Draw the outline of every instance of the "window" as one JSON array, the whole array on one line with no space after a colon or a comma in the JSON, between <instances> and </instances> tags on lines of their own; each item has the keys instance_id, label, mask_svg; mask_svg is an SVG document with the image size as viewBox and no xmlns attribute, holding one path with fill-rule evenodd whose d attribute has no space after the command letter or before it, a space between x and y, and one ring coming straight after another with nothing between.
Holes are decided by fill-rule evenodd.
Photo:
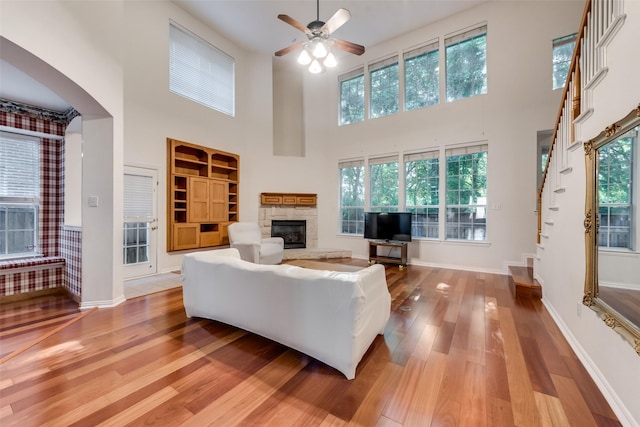
<instances>
[{"instance_id":1,"label":"window","mask_svg":"<svg viewBox=\"0 0 640 427\"><path fill-rule=\"evenodd\" d=\"M553 56L552 60L553 66L553 72L552 76L553 82L553 89L564 88L568 74L574 50L577 34L573 34L553 40Z\"/></svg>"},{"instance_id":2,"label":"window","mask_svg":"<svg viewBox=\"0 0 640 427\"><path fill-rule=\"evenodd\" d=\"M339 124L343 125L357 122L364 121L365 112L364 103L364 69L362 68L351 73L346 74L339 77L340 87L340 113Z\"/></svg>"},{"instance_id":3,"label":"window","mask_svg":"<svg viewBox=\"0 0 640 427\"><path fill-rule=\"evenodd\" d=\"M412 212L412 237L439 238L439 182L440 178L439 163L439 151L424 152L404 155L405 175L405 199L406 211Z\"/></svg>"},{"instance_id":4,"label":"window","mask_svg":"<svg viewBox=\"0 0 640 427\"><path fill-rule=\"evenodd\" d=\"M439 56L438 41L410 51L404 54L405 90L405 110L407 111L437 104L439 101Z\"/></svg>"},{"instance_id":5,"label":"window","mask_svg":"<svg viewBox=\"0 0 640 427\"><path fill-rule=\"evenodd\" d=\"M446 94L448 102L481 94L487 93L486 41L487 27L483 26L445 39L446 73Z\"/></svg>"},{"instance_id":6,"label":"window","mask_svg":"<svg viewBox=\"0 0 640 427\"><path fill-rule=\"evenodd\" d=\"M169 68L170 80L170 90L177 94L216 110L234 116L234 59L207 42L175 24L171 22L170 29Z\"/></svg>"},{"instance_id":7,"label":"window","mask_svg":"<svg viewBox=\"0 0 640 427\"><path fill-rule=\"evenodd\" d=\"M40 191L40 143L39 139L10 133L0 132L0 258L8 258L24 256L32 256L38 253L38 218Z\"/></svg>"},{"instance_id":8,"label":"window","mask_svg":"<svg viewBox=\"0 0 640 427\"><path fill-rule=\"evenodd\" d=\"M370 81L370 117L375 118L384 116L398 112L399 87L398 64L398 56L374 63L369 65Z\"/></svg>"},{"instance_id":9,"label":"window","mask_svg":"<svg viewBox=\"0 0 640 427\"><path fill-rule=\"evenodd\" d=\"M446 239L474 240L486 240L487 184L487 163L488 145L483 145L446 149Z\"/></svg>"},{"instance_id":10,"label":"window","mask_svg":"<svg viewBox=\"0 0 640 427\"><path fill-rule=\"evenodd\" d=\"M633 221L633 160L636 155L638 128L635 128L614 141L607 144L598 150L598 194L599 212L598 245L602 247L634 249L634 239L632 239Z\"/></svg>"},{"instance_id":11,"label":"window","mask_svg":"<svg viewBox=\"0 0 640 427\"><path fill-rule=\"evenodd\" d=\"M375 158L369 160L370 176L370 210L374 212L398 212L398 156L385 157Z\"/></svg>"},{"instance_id":12,"label":"window","mask_svg":"<svg viewBox=\"0 0 640 427\"><path fill-rule=\"evenodd\" d=\"M153 203L154 181L152 176L142 175L131 172L125 171L124 178L124 192L123 190L124 209L123 264L128 265L148 262L150 258L150 232L151 224L154 220L153 215Z\"/></svg>"},{"instance_id":13,"label":"window","mask_svg":"<svg viewBox=\"0 0 640 427\"><path fill-rule=\"evenodd\" d=\"M340 178L340 233L351 234L364 234L364 164L363 160L354 160L356 161L339 162Z\"/></svg>"}]
</instances>

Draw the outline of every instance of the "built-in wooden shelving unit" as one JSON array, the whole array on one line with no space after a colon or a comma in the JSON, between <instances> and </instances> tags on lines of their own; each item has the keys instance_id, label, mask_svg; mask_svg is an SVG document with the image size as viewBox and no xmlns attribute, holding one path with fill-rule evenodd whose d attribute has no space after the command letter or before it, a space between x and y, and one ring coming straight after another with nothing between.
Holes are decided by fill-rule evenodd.
<instances>
[{"instance_id":1,"label":"built-in wooden shelving unit","mask_svg":"<svg viewBox=\"0 0 640 427\"><path fill-rule=\"evenodd\" d=\"M225 245L229 243L227 229L230 223L238 221L239 216L239 155L168 138L167 142L168 176L168 211L167 250L172 251Z\"/></svg>"}]
</instances>

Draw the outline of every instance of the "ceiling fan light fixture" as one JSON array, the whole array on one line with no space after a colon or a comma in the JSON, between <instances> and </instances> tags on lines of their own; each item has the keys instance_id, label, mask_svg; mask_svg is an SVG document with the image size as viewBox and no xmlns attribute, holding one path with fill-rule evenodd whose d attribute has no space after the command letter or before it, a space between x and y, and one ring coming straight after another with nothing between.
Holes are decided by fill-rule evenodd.
<instances>
[{"instance_id":1,"label":"ceiling fan light fixture","mask_svg":"<svg viewBox=\"0 0 640 427\"><path fill-rule=\"evenodd\" d=\"M329 52L325 59L323 63L326 67L330 67L331 68L336 66L337 64L336 58L332 52Z\"/></svg>"},{"instance_id":2,"label":"ceiling fan light fixture","mask_svg":"<svg viewBox=\"0 0 640 427\"><path fill-rule=\"evenodd\" d=\"M312 54L315 58L320 59L326 57L328 53L329 53L324 40L317 40L315 43L314 50L313 48Z\"/></svg>"},{"instance_id":3,"label":"ceiling fan light fixture","mask_svg":"<svg viewBox=\"0 0 640 427\"><path fill-rule=\"evenodd\" d=\"M313 59L309 67L309 72L314 73L312 74L317 74L321 72L322 72L322 68L320 64L317 59Z\"/></svg>"},{"instance_id":4,"label":"ceiling fan light fixture","mask_svg":"<svg viewBox=\"0 0 640 427\"><path fill-rule=\"evenodd\" d=\"M297 60L299 64L303 65L307 65L311 63L312 59L307 50L305 45L300 53Z\"/></svg>"}]
</instances>

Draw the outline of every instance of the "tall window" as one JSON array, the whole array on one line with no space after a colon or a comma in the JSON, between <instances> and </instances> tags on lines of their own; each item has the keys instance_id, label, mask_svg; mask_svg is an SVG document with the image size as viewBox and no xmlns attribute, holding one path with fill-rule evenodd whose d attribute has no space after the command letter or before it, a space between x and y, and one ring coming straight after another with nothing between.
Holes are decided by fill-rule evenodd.
<instances>
[{"instance_id":1,"label":"tall window","mask_svg":"<svg viewBox=\"0 0 640 427\"><path fill-rule=\"evenodd\" d=\"M553 89L564 88L568 74L570 65L572 58L576 40L577 34L573 34L553 40L553 56L552 60L553 66L553 72L552 76L553 82Z\"/></svg>"},{"instance_id":2,"label":"tall window","mask_svg":"<svg viewBox=\"0 0 640 427\"><path fill-rule=\"evenodd\" d=\"M204 40L171 22L170 27L169 72L171 91L184 97L226 114L233 116L235 107L234 80L234 71L235 63L234 59Z\"/></svg>"},{"instance_id":3,"label":"tall window","mask_svg":"<svg viewBox=\"0 0 640 427\"><path fill-rule=\"evenodd\" d=\"M384 116L398 112L399 94L398 57L396 56L369 65L370 81L370 117L375 118Z\"/></svg>"},{"instance_id":4,"label":"tall window","mask_svg":"<svg viewBox=\"0 0 640 427\"><path fill-rule=\"evenodd\" d=\"M598 186L599 220L600 224L598 239L599 246L605 247L635 249L632 237L634 212L633 205L633 160L636 155L637 145L638 127L612 142L607 144L598 150Z\"/></svg>"},{"instance_id":5,"label":"tall window","mask_svg":"<svg viewBox=\"0 0 640 427\"><path fill-rule=\"evenodd\" d=\"M339 162L340 182L340 233L351 234L364 234L364 164L363 160Z\"/></svg>"},{"instance_id":6,"label":"tall window","mask_svg":"<svg viewBox=\"0 0 640 427\"><path fill-rule=\"evenodd\" d=\"M370 175L370 207L371 211L380 212L398 212L398 156L391 156L389 157L374 158L369 160Z\"/></svg>"},{"instance_id":7,"label":"tall window","mask_svg":"<svg viewBox=\"0 0 640 427\"><path fill-rule=\"evenodd\" d=\"M446 93L448 102L481 94L487 93L486 39L487 27L483 26L445 39L446 71Z\"/></svg>"},{"instance_id":8,"label":"tall window","mask_svg":"<svg viewBox=\"0 0 640 427\"><path fill-rule=\"evenodd\" d=\"M439 103L439 56L438 41L404 53L405 93L405 110L412 110Z\"/></svg>"},{"instance_id":9,"label":"tall window","mask_svg":"<svg viewBox=\"0 0 640 427\"><path fill-rule=\"evenodd\" d=\"M440 177L439 164L439 151L434 151L409 154L404 155L405 175L405 199L406 211L412 212L412 237L439 238L439 181Z\"/></svg>"},{"instance_id":10,"label":"tall window","mask_svg":"<svg viewBox=\"0 0 640 427\"><path fill-rule=\"evenodd\" d=\"M486 240L487 188L487 163L488 145L483 145L446 149L446 239L475 240Z\"/></svg>"},{"instance_id":11,"label":"tall window","mask_svg":"<svg viewBox=\"0 0 640 427\"><path fill-rule=\"evenodd\" d=\"M40 143L39 139L4 132L0 132L0 258L8 258L24 256L32 256L38 253L38 216L40 192Z\"/></svg>"},{"instance_id":12,"label":"tall window","mask_svg":"<svg viewBox=\"0 0 640 427\"><path fill-rule=\"evenodd\" d=\"M339 77L340 89L340 111L339 124L344 125L357 122L364 121L365 116L364 97L365 88L364 87L364 69L361 68L352 72Z\"/></svg>"}]
</instances>

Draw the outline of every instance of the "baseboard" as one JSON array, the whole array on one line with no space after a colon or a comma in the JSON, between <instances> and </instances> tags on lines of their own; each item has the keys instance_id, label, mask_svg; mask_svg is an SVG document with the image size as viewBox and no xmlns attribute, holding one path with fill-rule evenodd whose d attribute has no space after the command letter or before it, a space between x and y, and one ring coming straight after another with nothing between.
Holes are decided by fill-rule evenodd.
<instances>
[{"instance_id":1,"label":"baseboard","mask_svg":"<svg viewBox=\"0 0 640 427\"><path fill-rule=\"evenodd\" d=\"M593 380L605 399L609 404L623 426L639 426L620 399L600 370L577 340L550 303L543 298L542 302L565 338Z\"/></svg>"},{"instance_id":2,"label":"baseboard","mask_svg":"<svg viewBox=\"0 0 640 427\"><path fill-rule=\"evenodd\" d=\"M117 298L113 300L104 300L100 301L82 302L80 305L80 310L85 310L95 308L112 308L126 301L125 295L122 295Z\"/></svg>"}]
</instances>

